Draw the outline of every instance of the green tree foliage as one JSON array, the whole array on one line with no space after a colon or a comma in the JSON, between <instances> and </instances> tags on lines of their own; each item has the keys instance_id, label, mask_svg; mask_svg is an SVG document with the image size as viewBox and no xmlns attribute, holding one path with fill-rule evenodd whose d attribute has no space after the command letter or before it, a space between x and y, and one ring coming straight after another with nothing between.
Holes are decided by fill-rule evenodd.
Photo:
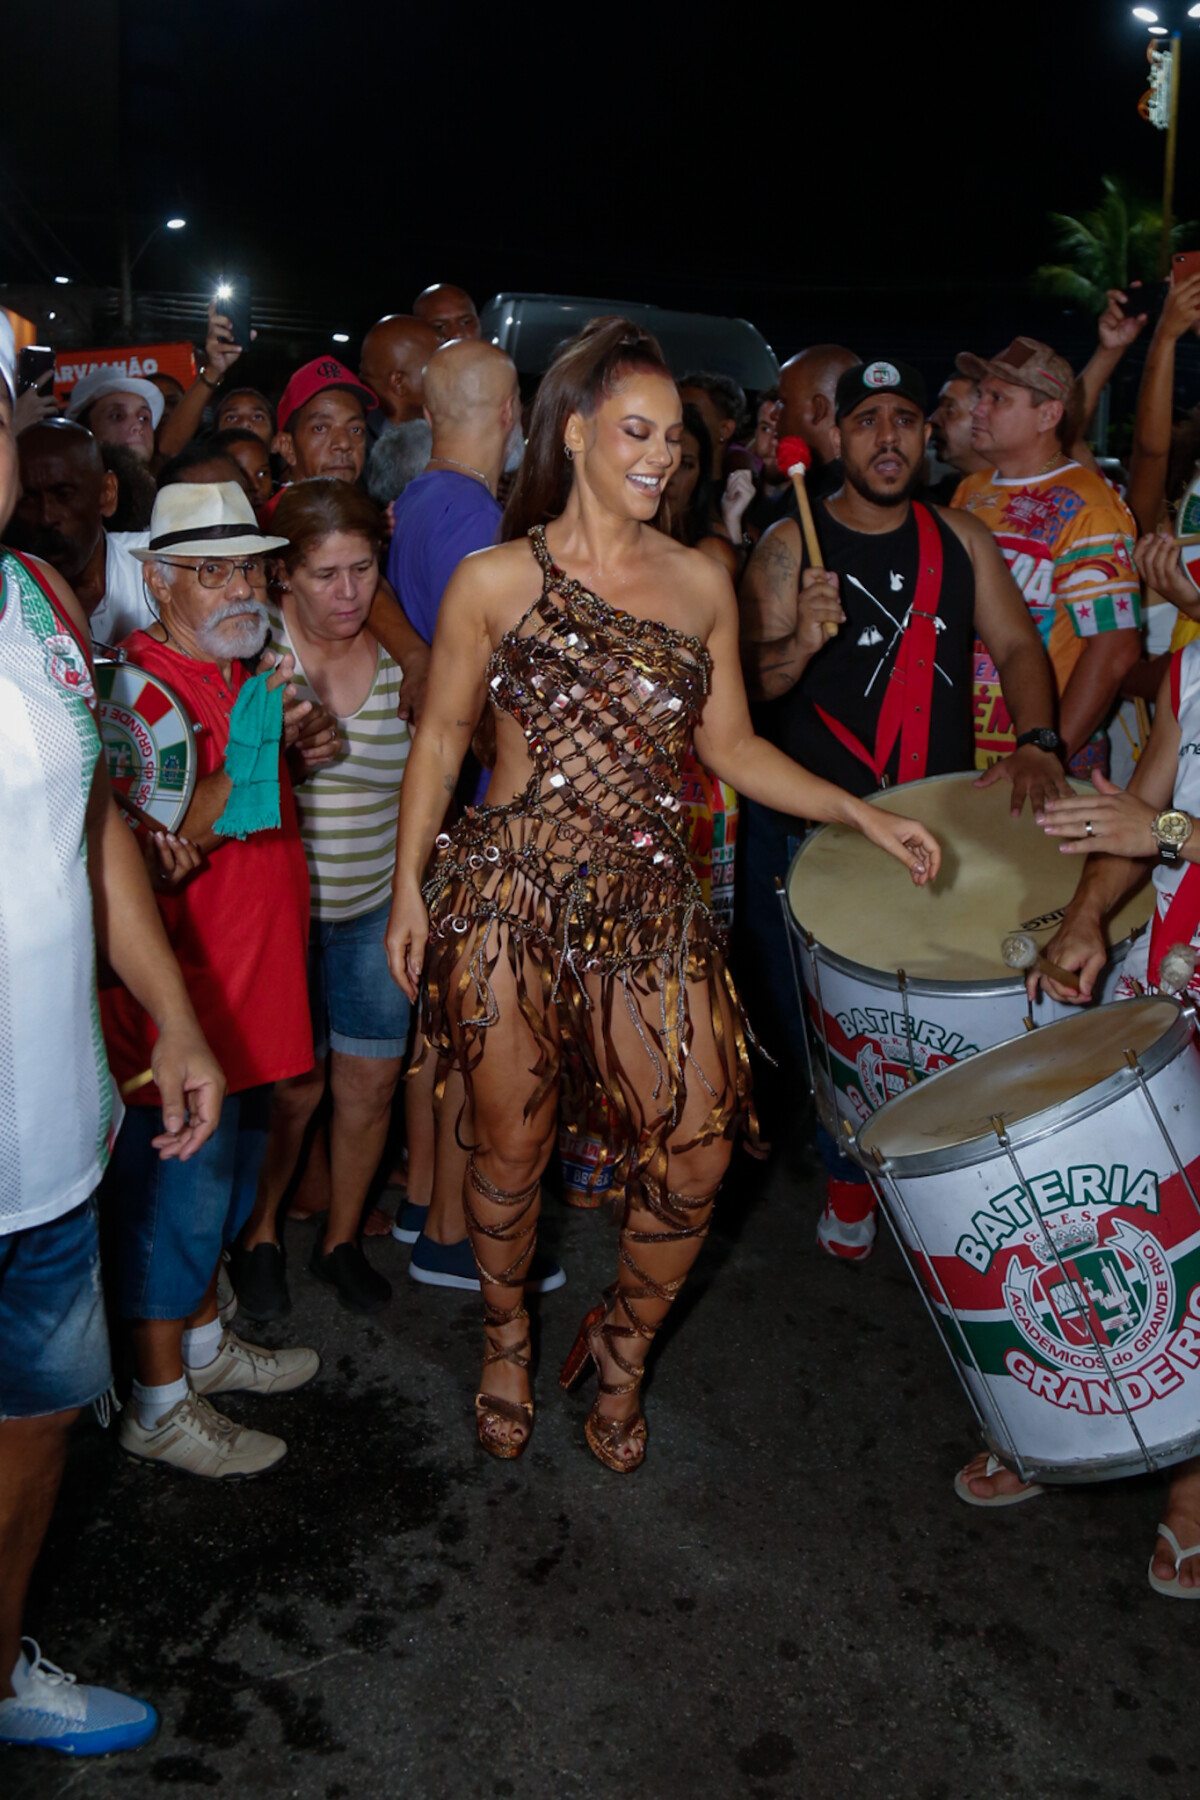
<instances>
[{"instance_id":1,"label":"green tree foliage","mask_svg":"<svg viewBox=\"0 0 1200 1800\"><path fill-rule=\"evenodd\" d=\"M1097 207L1076 217L1059 213L1049 214L1063 261L1040 266L1035 273L1035 282L1040 291L1097 316L1104 308L1107 288L1126 290L1131 281L1152 282L1158 278L1162 215L1161 206L1134 196L1117 178L1102 177L1103 198ZM1172 227L1172 249L1182 248L1196 229L1195 223L1184 221Z\"/></svg>"}]
</instances>

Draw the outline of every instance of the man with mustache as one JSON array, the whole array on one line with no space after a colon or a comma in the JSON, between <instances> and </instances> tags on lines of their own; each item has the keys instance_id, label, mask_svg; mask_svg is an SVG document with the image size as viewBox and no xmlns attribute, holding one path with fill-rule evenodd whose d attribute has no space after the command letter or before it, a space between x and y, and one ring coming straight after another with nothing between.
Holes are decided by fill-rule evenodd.
<instances>
[{"instance_id":1,"label":"man with mustache","mask_svg":"<svg viewBox=\"0 0 1200 1800\"><path fill-rule=\"evenodd\" d=\"M978 633L995 663L1017 733L1017 747L983 779L1010 781L1014 813L1029 799L1036 813L1064 787L1051 668L1035 628L991 535L965 513L916 503L930 431L925 385L918 371L899 361L878 360L846 369L837 382L831 448L843 467L843 485L812 508L826 569L809 568L799 524L787 518L769 529L754 552L741 585L743 660L750 694L781 705L782 746L803 766L861 796L897 783L973 767L973 641ZM870 1254L875 1236L874 1201L861 1173L824 1135L821 1143L831 1181L817 1240L830 1254L857 1262ZM900 720L920 706L921 728L901 741ZM920 653L932 642L932 660Z\"/></svg>"},{"instance_id":2,"label":"man with mustache","mask_svg":"<svg viewBox=\"0 0 1200 1800\"><path fill-rule=\"evenodd\" d=\"M314 1376L320 1360L312 1350L261 1351L222 1327L217 1306L217 1262L248 1216L265 1147L272 1084L312 1068L313 1046L307 994L308 872L289 780L263 724L253 770L255 818L228 823L236 774L230 739L255 749L254 703L232 718L248 679L246 660L258 657L268 637L265 556L287 540L263 534L240 484L175 484L159 491L142 560L157 619L123 644L130 663L165 681L197 727L198 778L180 833L183 879L160 877L159 907L188 992L227 1080L227 1096L218 1130L189 1163L158 1164L153 1147L163 1129L159 1091L146 1079L155 1033L146 1011L125 987L110 984L101 994L101 1019L111 1067L129 1102L104 1196L117 1225L117 1305L129 1326L137 1378L119 1427L119 1442L129 1455L213 1480L258 1475L282 1461L287 1445L273 1435L240 1427L213 1407L210 1397L230 1393L282 1393ZM312 707L285 685L282 748L291 747ZM302 751L309 763L337 754L336 728L330 725ZM267 676L268 690L287 683L291 658Z\"/></svg>"}]
</instances>

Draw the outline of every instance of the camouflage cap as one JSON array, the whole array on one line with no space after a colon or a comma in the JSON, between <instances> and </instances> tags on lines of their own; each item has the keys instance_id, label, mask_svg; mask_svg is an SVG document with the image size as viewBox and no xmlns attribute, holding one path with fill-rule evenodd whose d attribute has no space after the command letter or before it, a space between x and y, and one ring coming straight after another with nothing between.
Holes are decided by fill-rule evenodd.
<instances>
[{"instance_id":1,"label":"camouflage cap","mask_svg":"<svg viewBox=\"0 0 1200 1800\"><path fill-rule=\"evenodd\" d=\"M978 382L988 376L1027 388L1047 399L1059 400L1066 405L1076 379L1069 363L1046 344L1022 335L989 360L964 352L956 357L956 369L970 380Z\"/></svg>"}]
</instances>

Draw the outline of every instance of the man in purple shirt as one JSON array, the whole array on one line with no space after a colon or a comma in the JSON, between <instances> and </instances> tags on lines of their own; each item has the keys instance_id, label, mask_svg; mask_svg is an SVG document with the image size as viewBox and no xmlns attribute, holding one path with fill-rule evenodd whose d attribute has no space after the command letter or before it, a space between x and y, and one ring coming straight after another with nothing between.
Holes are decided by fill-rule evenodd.
<instances>
[{"instance_id":1,"label":"man in purple shirt","mask_svg":"<svg viewBox=\"0 0 1200 1800\"><path fill-rule=\"evenodd\" d=\"M395 506L395 523L386 573L416 631L431 643L445 586L464 556L495 543L502 510L495 496L511 437L520 424L520 401L516 369L508 356L492 344L460 338L436 350L424 371L425 412L433 431L432 454L427 469L407 486Z\"/></svg>"}]
</instances>

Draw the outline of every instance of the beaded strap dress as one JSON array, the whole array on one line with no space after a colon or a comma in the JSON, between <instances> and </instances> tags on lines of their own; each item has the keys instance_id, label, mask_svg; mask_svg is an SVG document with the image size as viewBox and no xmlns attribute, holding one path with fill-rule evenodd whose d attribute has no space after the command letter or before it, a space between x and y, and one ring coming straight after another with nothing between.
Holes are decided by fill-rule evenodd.
<instances>
[{"instance_id":1,"label":"beaded strap dress","mask_svg":"<svg viewBox=\"0 0 1200 1800\"><path fill-rule=\"evenodd\" d=\"M666 1182L666 1152L696 1083L707 1102L702 1121L681 1152L731 1134L739 1118L753 1129L745 1024L723 953L721 929L703 902L681 825L681 766L709 689L712 662L700 639L615 609L555 566L540 526L529 537L544 576L541 595L495 649L487 669L490 701L522 726L533 768L524 792L506 805L473 808L450 834L441 834L424 892L431 920L426 963L426 1033L443 1069L456 1058L469 1086L499 1012L491 978L502 955L514 973L521 1010L537 1044L524 1115L533 1115L560 1078L568 1088L566 1115L582 1116L590 1083L600 1082L615 1108L621 1131L611 1157L631 1199ZM708 1009L720 1067L703 1071L689 1053L697 1005Z\"/></svg>"}]
</instances>

